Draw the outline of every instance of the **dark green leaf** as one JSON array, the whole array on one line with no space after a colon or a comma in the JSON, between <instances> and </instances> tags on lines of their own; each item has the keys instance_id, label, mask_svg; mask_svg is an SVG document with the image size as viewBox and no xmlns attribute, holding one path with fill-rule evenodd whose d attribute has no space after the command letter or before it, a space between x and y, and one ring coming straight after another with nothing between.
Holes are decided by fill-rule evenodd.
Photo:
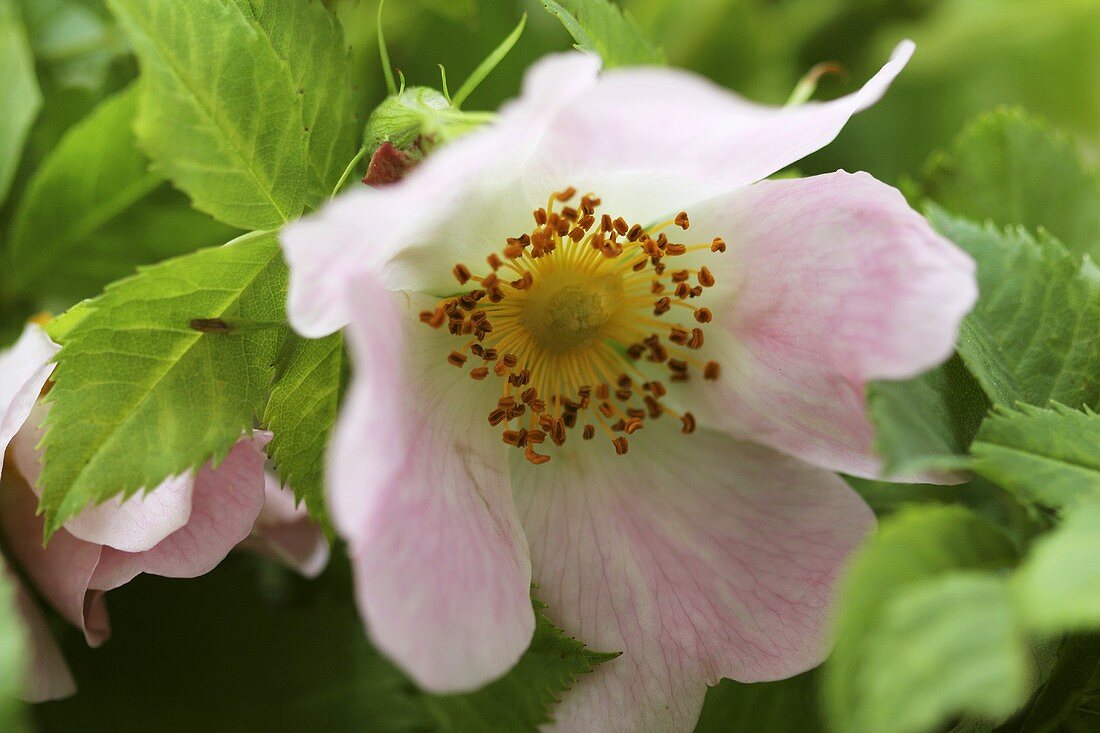
<instances>
[{"instance_id":1,"label":"dark green leaf","mask_svg":"<svg viewBox=\"0 0 1100 733\"><path fill-rule=\"evenodd\" d=\"M0 106L4 111L0 116L0 205L6 197L17 167L30 127L38 113L42 100L35 74L33 57L29 48L25 30L14 0L0 0Z\"/></svg>"},{"instance_id":2,"label":"dark green leaf","mask_svg":"<svg viewBox=\"0 0 1100 733\"><path fill-rule=\"evenodd\" d=\"M709 689L700 719L693 733L823 733L827 730L818 709L819 670L814 670L785 680L765 683L744 684L724 679L716 686Z\"/></svg>"}]
</instances>

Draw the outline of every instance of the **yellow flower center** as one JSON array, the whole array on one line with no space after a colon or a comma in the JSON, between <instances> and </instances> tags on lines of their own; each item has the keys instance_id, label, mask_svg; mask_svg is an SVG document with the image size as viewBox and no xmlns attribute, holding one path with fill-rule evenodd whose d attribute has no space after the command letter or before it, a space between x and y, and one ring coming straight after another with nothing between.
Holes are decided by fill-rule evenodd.
<instances>
[{"instance_id":1,"label":"yellow flower center","mask_svg":"<svg viewBox=\"0 0 1100 733\"><path fill-rule=\"evenodd\" d=\"M684 245L670 241L666 230L690 227L687 213L648 228L597 212L601 200L591 194L582 196L577 207L567 205L577 193L572 188L552 195L546 207L533 211L535 226L530 233L509 239L501 255L488 256L489 274L478 277L461 263L452 270L460 285L476 284L474 288L420 314L421 321L465 339L464 344L446 357L450 364L469 370L475 381L494 375L502 380L502 395L486 412L489 423L502 428L504 442L524 450L527 459L539 465L551 459L535 448L548 440L560 447L579 425L583 439L592 439L599 430L608 436L619 456L628 452L627 436L644 427L646 421L668 414L680 420L683 432L692 433L696 422L690 412L676 413L661 401L668 391L662 381L646 375L639 361L664 367L670 382L687 381L695 369L706 379L718 379L719 364L699 360L694 352L704 344L703 325L711 321L711 311L689 303L716 282L709 269L670 269L668 260L695 250L725 251L725 244L719 237L708 243ZM691 312L692 321L680 321L673 315Z\"/></svg>"}]
</instances>

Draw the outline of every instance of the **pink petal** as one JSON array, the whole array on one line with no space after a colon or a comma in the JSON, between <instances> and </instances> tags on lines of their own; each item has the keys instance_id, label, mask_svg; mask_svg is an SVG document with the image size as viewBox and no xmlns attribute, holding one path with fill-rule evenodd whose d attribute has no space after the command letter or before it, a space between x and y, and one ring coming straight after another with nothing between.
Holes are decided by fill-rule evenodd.
<instances>
[{"instance_id":1,"label":"pink petal","mask_svg":"<svg viewBox=\"0 0 1100 733\"><path fill-rule=\"evenodd\" d=\"M264 504L264 454L262 448L265 438L242 439L215 469L208 464L199 470L196 476L191 516L187 524L146 552L128 553L108 547L103 548L102 558L89 584L93 589L110 590L126 583L140 573L186 578L202 575L216 567L234 547L248 536Z\"/></svg>"},{"instance_id":2,"label":"pink petal","mask_svg":"<svg viewBox=\"0 0 1100 733\"><path fill-rule=\"evenodd\" d=\"M0 353L0 472L3 467L3 456L9 443L28 418L42 390L54 368L51 360L59 347L51 341L41 328L34 324L28 324L18 340L11 348Z\"/></svg>"},{"instance_id":3,"label":"pink petal","mask_svg":"<svg viewBox=\"0 0 1100 733\"><path fill-rule=\"evenodd\" d=\"M690 72L664 68L626 68L607 71L592 88L574 97L550 125L533 164L545 166L549 178L559 186L572 185L593 189L606 198L608 186L595 182L611 173L635 175L634 186L647 186L647 179L679 178L684 183L704 183L715 194L761 180L830 143L852 116L877 102L911 57L915 46L907 40L898 45L887 64L859 91L829 102L813 102L791 107L772 107L755 104ZM684 185L672 187L660 185L665 194L666 207L655 214L673 213L693 200Z\"/></svg>"},{"instance_id":4,"label":"pink petal","mask_svg":"<svg viewBox=\"0 0 1100 733\"><path fill-rule=\"evenodd\" d=\"M15 606L22 620L28 642L29 664L23 683L22 697L25 701L35 703L67 697L77 692L75 682L60 649L35 601L24 585L8 568L0 555L0 573L15 583Z\"/></svg>"},{"instance_id":5,"label":"pink petal","mask_svg":"<svg viewBox=\"0 0 1100 733\"><path fill-rule=\"evenodd\" d=\"M668 420L651 423L632 437L628 456L616 457L605 442L575 444L543 467L513 464L515 498L530 542L535 583L552 619L595 649L624 653L583 678L555 710L556 730L581 732L692 731L707 687L723 676L746 682L782 679L817 665L825 655L827 618L836 577L846 557L873 525L873 513L837 476L766 449L705 430L686 437Z\"/></svg>"},{"instance_id":6,"label":"pink petal","mask_svg":"<svg viewBox=\"0 0 1100 733\"><path fill-rule=\"evenodd\" d=\"M358 606L374 643L431 692L474 689L508 671L528 645L535 625L529 596L530 568L526 543L511 501L503 443L484 421L500 387L470 380L466 373L447 364L444 358L454 346L448 333L425 328L415 314L430 303L423 298L386 292L373 280L362 279L352 290L352 305L358 315L347 333L356 371L334 435L329 464L329 504L338 530L347 539L354 567Z\"/></svg>"},{"instance_id":7,"label":"pink petal","mask_svg":"<svg viewBox=\"0 0 1100 733\"><path fill-rule=\"evenodd\" d=\"M185 525L190 518L194 478L190 474L167 479L151 493L140 492L126 500L117 497L100 504L91 504L75 517L65 522L64 526L74 537L91 543L104 545L127 552L139 552L150 549L166 537ZM43 490L39 484L42 453L40 446L44 431L43 427L50 406L39 403L32 411L24 427L11 442L10 453L15 466L39 498Z\"/></svg>"},{"instance_id":8,"label":"pink petal","mask_svg":"<svg viewBox=\"0 0 1100 733\"><path fill-rule=\"evenodd\" d=\"M330 554L329 544L320 528L310 518L304 506L297 504L292 491L281 487L279 478L269 471L265 478L265 503L253 529L252 535L242 543L241 548L252 551L283 563L308 578L314 578L323 571L328 562Z\"/></svg>"},{"instance_id":9,"label":"pink petal","mask_svg":"<svg viewBox=\"0 0 1100 733\"><path fill-rule=\"evenodd\" d=\"M36 515L37 497L20 478L9 478L0 496L0 525L12 557L41 594L63 618L82 630L89 645L99 647L111 634L103 593L89 590L89 582L100 559L101 546L77 539L63 529L57 530L47 546L43 547L44 525L43 518Z\"/></svg>"},{"instance_id":10,"label":"pink petal","mask_svg":"<svg viewBox=\"0 0 1100 733\"><path fill-rule=\"evenodd\" d=\"M805 179L763 182L694 209L691 229L701 241L724 235L730 251L707 259L719 283L710 296L726 300L712 307L716 319L706 335L712 355L722 366L721 382L695 384L684 404L708 421L826 468L862 476L878 476L881 462L872 450L873 429L867 416L863 390L869 380L911 378L943 362L952 354L961 320L977 298L973 260L931 229L923 218L910 209L899 192L865 174L837 173ZM937 480L941 476L923 475L910 480Z\"/></svg>"}]
</instances>

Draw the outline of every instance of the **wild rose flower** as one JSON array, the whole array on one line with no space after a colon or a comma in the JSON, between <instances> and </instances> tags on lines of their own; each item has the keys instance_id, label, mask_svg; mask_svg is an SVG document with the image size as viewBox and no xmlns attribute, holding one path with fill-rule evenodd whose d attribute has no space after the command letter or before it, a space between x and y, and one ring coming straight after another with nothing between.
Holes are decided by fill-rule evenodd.
<instances>
[{"instance_id":1,"label":"wild rose flower","mask_svg":"<svg viewBox=\"0 0 1100 733\"><path fill-rule=\"evenodd\" d=\"M687 73L664 69L598 70L598 61L581 53L550 57L529 71L521 99L505 107L496 124L441 149L393 187L352 193L286 231L282 242L291 268L290 317L299 332L317 337L345 325L356 372L333 439L328 470L332 516L354 560L359 608L374 642L430 691L474 689L510 669L529 642L534 624L529 598L531 581L556 622L597 649L624 653L581 680L555 711L557 729L575 731L689 731L697 719L707 685L724 676L747 682L780 679L815 666L826 652L823 628L834 581L846 556L873 526L873 513L831 470L872 477L880 471L862 393L867 380L911 377L949 357L960 321L977 296L972 261L929 228L895 190L862 173L757 182L831 141L851 115L877 101L913 52L907 42L861 91L833 102L778 109L756 106Z\"/></svg>"},{"instance_id":2,"label":"wild rose flower","mask_svg":"<svg viewBox=\"0 0 1100 733\"><path fill-rule=\"evenodd\" d=\"M0 441L4 486L0 496L0 529L12 556L45 599L68 621L82 630L89 645L98 646L111 635L104 593L128 582L142 572L171 577L196 577L210 571L236 546L247 539L266 548L289 546L280 556L311 573L319 572L328 556L316 549L316 541L325 542L318 529L300 527L300 518L280 505L284 497L277 497L263 524L257 523L268 497L283 492L265 478L263 448L271 436L261 432L240 441L216 468L208 464L197 471L170 478L150 492L91 506L69 521L43 546L43 519L36 515L42 458L37 448L48 407L37 401L53 369L52 359L58 348L38 326L29 325L13 348L0 354ZM53 671L54 681L39 683L39 688L54 684L54 695L72 691L71 677L67 686L57 676L66 671L63 665L38 666Z\"/></svg>"}]
</instances>

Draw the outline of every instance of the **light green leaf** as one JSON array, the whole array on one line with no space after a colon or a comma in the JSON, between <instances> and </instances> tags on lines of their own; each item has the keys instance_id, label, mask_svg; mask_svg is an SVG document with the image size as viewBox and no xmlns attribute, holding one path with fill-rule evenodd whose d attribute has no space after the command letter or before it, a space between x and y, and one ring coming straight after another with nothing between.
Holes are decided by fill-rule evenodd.
<instances>
[{"instance_id":1,"label":"light green leaf","mask_svg":"<svg viewBox=\"0 0 1100 733\"><path fill-rule=\"evenodd\" d=\"M1100 319L1100 277L1089 259L1082 264L1057 241L1045 236L1037 240L1022 229L999 230L989 225L983 226L952 216L932 205L928 214L935 228L972 255L978 264L979 300L973 312L964 319L957 351L994 404L1013 408L1018 401L1044 407L1052 400L1075 407L1100 403Z\"/></svg>"},{"instance_id":2,"label":"light green leaf","mask_svg":"<svg viewBox=\"0 0 1100 733\"><path fill-rule=\"evenodd\" d=\"M0 730L19 730L22 712L18 697L22 691L22 687L28 656L26 631L17 607L17 589L13 578L5 565L3 558L0 558Z\"/></svg>"},{"instance_id":3,"label":"light green leaf","mask_svg":"<svg viewBox=\"0 0 1100 733\"><path fill-rule=\"evenodd\" d=\"M336 418L348 367L341 332L322 339L308 340L292 336L283 350L286 363L271 391L262 422L274 435L269 451L282 480L289 485L298 499L305 502L312 517L325 522L323 471L328 443Z\"/></svg>"},{"instance_id":4,"label":"light green leaf","mask_svg":"<svg viewBox=\"0 0 1100 733\"><path fill-rule=\"evenodd\" d=\"M634 65L662 65L666 63L664 53L645 38L629 14L618 7L610 0L542 0L543 6L562 23L575 41L577 48L598 53L603 59L605 68Z\"/></svg>"},{"instance_id":5,"label":"light green leaf","mask_svg":"<svg viewBox=\"0 0 1100 733\"><path fill-rule=\"evenodd\" d=\"M888 601L865 639L865 659L855 681L862 692L851 731L887 731L894 733L925 733L961 713L1001 720L1012 714L1030 695L1032 677L1030 651L1005 580L989 573L955 572L913 583Z\"/></svg>"},{"instance_id":6,"label":"light green leaf","mask_svg":"<svg viewBox=\"0 0 1100 733\"><path fill-rule=\"evenodd\" d=\"M920 589L924 583L966 570L997 570L1013 566L1017 555L1010 540L1000 529L959 506L921 506L903 509L882 522L878 535L856 554L841 585L835 628L836 646L824 669L823 697L831 728L848 733L879 733L884 729L878 724L904 701L893 699L891 690L876 689L876 678L893 674L895 666L920 660L892 660L884 668L880 648L901 633L896 626L906 619L918 620L917 610L925 606ZM911 685L905 694L924 697L936 682L929 679L930 688L918 690ZM915 589L918 593L917 600L904 600ZM943 665L959 661L943 659Z\"/></svg>"},{"instance_id":7,"label":"light green leaf","mask_svg":"<svg viewBox=\"0 0 1100 733\"><path fill-rule=\"evenodd\" d=\"M108 282L128 274L137 266L231 238L234 231L191 209L184 200L163 186L164 178L148 170L148 160L135 146L132 127L137 105L137 88L132 87L100 104L87 118L68 131L31 180L15 214L11 242L12 264L11 287L40 297L77 298L93 294Z\"/></svg>"},{"instance_id":8,"label":"light green leaf","mask_svg":"<svg viewBox=\"0 0 1100 733\"><path fill-rule=\"evenodd\" d=\"M726 679L708 690L702 713L693 733L825 733L826 729L818 708L819 670L814 670L785 680L762 683L745 684Z\"/></svg>"},{"instance_id":9,"label":"light green leaf","mask_svg":"<svg viewBox=\"0 0 1100 733\"><path fill-rule=\"evenodd\" d=\"M234 0L191 0L181 3L152 0L109 0L110 6L132 42L142 68L142 96L136 130L142 146L163 173L189 195L197 208L228 224L245 229L272 229L299 216L305 208L310 179L309 153L310 135L304 124L304 94L299 93L294 70L277 53L270 34ZM305 27L302 48L309 49L309 29Z\"/></svg>"},{"instance_id":10,"label":"light green leaf","mask_svg":"<svg viewBox=\"0 0 1100 733\"><path fill-rule=\"evenodd\" d=\"M989 407L989 401L958 357L954 356L945 364L911 380L872 382L867 389L868 411L876 430L874 449L884 460L884 475L912 476L927 471L951 471L965 466L964 455Z\"/></svg>"},{"instance_id":11,"label":"light green leaf","mask_svg":"<svg viewBox=\"0 0 1100 733\"><path fill-rule=\"evenodd\" d=\"M118 29L103 12L98 12L85 0L22 0L23 13L33 53L45 72L60 88L79 88L95 93L101 92L108 81L112 61L129 51Z\"/></svg>"},{"instance_id":12,"label":"light green leaf","mask_svg":"<svg viewBox=\"0 0 1100 733\"><path fill-rule=\"evenodd\" d=\"M1016 493L1026 500L1055 508L1061 508L1087 499L1100 497L1100 417L1091 411L1076 411L1055 403L1050 410L1021 405L1020 411L997 410L983 425L972 447L973 458L972 469L986 478Z\"/></svg>"},{"instance_id":13,"label":"light green leaf","mask_svg":"<svg viewBox=\"0 0 1100 733\"><path fill-rule=\"evenodd\" d=\"M1092 501L1070 510L1061 526L1036 542L1028 558L1018 571L1014 583L1018 604L1029 625L1041 631L1052 633L1100 629L1100 550L1100 502Z\"/></svg>"},{"instance_id":14,"label":"light green leaf","mask_svg":"<svg viewBox=\"0 0 1100 733\"><path fill-rule=\"evenodd\" d=\"M30 128L41 106L42 98L35 75L34 62L18 9L13 0L0 0L0 108L4 109L0 117L0 205L8 194Z\"/></svg>"},{"instance_id":15,"label":"light green leaf","mask_svg":"<svg viewBox=\"0 0 1100 733\"><path fill-rule=\"evenodd\" d=\"M286 269L274 235L264 235L168 261L115 284L88 306L88 313L70 329L58 355L46 432L41 507L45 511L47 534L90 503L155 487L164 479L225 455L245 430L250 431L265 401L276 350L285 329L275 328L205 333L190 327L192 319L284 323Z\"/></svg>"},{"instance_id":16,"label":"light green leaf","mask_svg":"<svg viewBox=\"0 0 1100 733\"><path fill-rule=\"evenodd\" d=\"M307 204L314 205L328 198L351 157L355 154L361 121L357 121L351 80L350 53L337 17L318 2L275 0L232 0L260 34L266 34L275 53L290 71L295 92L302 96L302 125L307 132L309 165L312 175Z\"/></svg>"},{"instance_id":17,"label":"light green leaf","mask_svg":"<svg viewBox=\"0 0 1100 733\"><path fill-rule=\"evenodd\" d=\"M1030 230L1047 229L1076 252L1100 256L1100 176L1088 166L1076 144L1067 136L1018 109L1003 109L981 116L962 132L949 152L940 152L930 159L924 177L923 194L954 213L976 221L991 220L1000 225L1022 225Z\"/></svg>"}]
</instances>

